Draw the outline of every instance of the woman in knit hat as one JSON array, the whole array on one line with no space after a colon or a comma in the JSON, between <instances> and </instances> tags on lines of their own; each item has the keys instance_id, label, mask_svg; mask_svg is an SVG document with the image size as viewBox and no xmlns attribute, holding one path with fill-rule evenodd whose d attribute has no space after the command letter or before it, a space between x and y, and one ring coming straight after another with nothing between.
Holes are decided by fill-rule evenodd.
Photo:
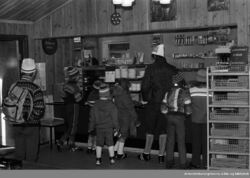
<instances>
[{"instance_id":1,"label":"woman in knit hat","mask_svg":"<svg viewBox=\"0 0 250 178\"><path fill-rule=\"evenodd\" d=\"M68 141L70 151L75 151L79 149L80 148L75 145L75 135L77 131L78 124L79 110L79 103L82 99L82 93L81 89L78 84L79 77L79 73L78 69L70 65L67 69L67 76L66 81L63 87L63 92L62 97L63 97L66 108L66 115L65 122L66 128L65 132L59 140L57 140L57 147L60 152L62 147L63 146L65 141Z\"/></svg>"},{"instance_id":2,"label":"woman in knit hat","mask_svg":"<svg viewBox=\"0 0 250 178\"><path fill-rule=\"evenodd\" d=\"M16 84L16 86L28 89L29 93L26 98L23 107L23 114L22 112L23 117L26 122L22 124L14 124L15 136L15 150L16 148L15 155L16 159L21 161L25 160L30 161L37 161L38 157L40 131L39 126L39 121L43 116L45 112L45 105L42 91L40 87L34 83L36 75L36 67L34 59L29 58L25 58L22 62L21 69L21 79ZM33 107L31 108L31 99L33 102Z\"/></svg>"}]
</instances>

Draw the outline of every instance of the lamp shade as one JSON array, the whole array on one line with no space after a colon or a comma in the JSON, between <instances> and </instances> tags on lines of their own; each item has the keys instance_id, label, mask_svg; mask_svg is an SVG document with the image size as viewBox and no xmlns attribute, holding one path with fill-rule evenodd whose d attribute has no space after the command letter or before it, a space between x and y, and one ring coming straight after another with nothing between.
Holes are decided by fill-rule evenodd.
<instances>
[{"instance_id":1,"label":"lamp shade","mask_svg":"<svg viewBox=\"0 0 250 178\"><path fill-rule=\"evenodd\" d=\"M124 7L128 7L132 6L133 0L123 0L122 3L123 8Z\"/></svg>"},{"instance_id":2,"label":"lamp shade","mask_svg":"<svg viewBox=\"0 0 250 178\"><path fill-rule=\"evenodd\" d=\"M160 0L160 4L170 4L171 2L171 0Z\"/></svg>"},{"instance_id":3,"label":"lamp shade","mask_svg":"<svg viewBox=\"0 0 250 178\"><path fill-rule=\"evenodd\" d=\"M122 4L123 0L112 0L112 1L114 5L118 5Z\"/></svg>"}]
</instances>

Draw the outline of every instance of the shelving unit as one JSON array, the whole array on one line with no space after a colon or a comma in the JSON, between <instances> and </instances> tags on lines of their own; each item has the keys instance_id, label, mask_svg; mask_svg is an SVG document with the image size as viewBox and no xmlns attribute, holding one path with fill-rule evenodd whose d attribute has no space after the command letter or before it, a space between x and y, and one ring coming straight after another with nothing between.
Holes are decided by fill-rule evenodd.
<instances>
[{"instance_id":1,"label":"shelving unit","mask_svg":"<svg viewBox=\"0 0 250 178\"><path fill-rule=\"evenodd\" d=\"M130 91L132 99L137 102L140 103L141 97L141 83L144 73L146 66L145 64L133 64L131 65L111 66L97 66L83 67L83 76L84 74L83 80L85 91L87 92L91 87L94 80L99 79L108 84L111 86L120 78L127 78L130 82L131 84ZM133 69L134 70L132 75L129 74L129 69ZM125 71L120 71L123 69ZM116 74L119 73L119 75Z\"/></svg>"},{"instance_id":2,"label":"shelving unit","mask_svg":"<svg viewBox=\"0 0 250 178\"><path fill-rule=\"evenodd\" d=\"M208 162L207 169L250 169L249 163L250 161L250 154L249 150L250 146L250 139L249 135L250 131L250 123L249 119L250 107L250 90L249 86L250 82L250 73L247 65L237 66L229 65L227 66L212 66L207 68L207 90L208 88L207 102L208 110L207 114L208 144L208 153L207 158Z\"/></svg>"},{"instance_id":3,"label":"shelving unit","mask_svg":"<svg viewBox=\"0 0 250 178\"><path fill-rule=\"evenodd\" d=\"M215 52L215 49L219 46L234 41L237 45L237 26L219 26L221 27L210 29L204 29L202 30L194 28L194 29L187 31L183 31L179 32L171 33L166 37L166 41L170 42L170 44L166 44L166 48L168 49L167 54L168 56L172 56L172 58L169 62L174 65L178 68L184 71L190 72L199 70L200 68L204 68L215 65L218 57Z\"/></svg>"}]
</instances>

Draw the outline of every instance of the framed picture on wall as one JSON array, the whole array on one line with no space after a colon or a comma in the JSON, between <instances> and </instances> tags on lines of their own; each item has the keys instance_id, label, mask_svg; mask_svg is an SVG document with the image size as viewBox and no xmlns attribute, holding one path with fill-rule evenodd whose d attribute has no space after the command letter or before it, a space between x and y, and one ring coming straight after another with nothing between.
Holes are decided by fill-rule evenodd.
<instances>
[{"instance_id":1,"label":"framed picture on wall","mask_svg":"<svg viewBox=\"0 0 250 178\"><path fill-rule=\"evenodd\" d=\"M229 8L229 0L208 0L207 3L208 11L215 11L224 10L228 10Z\"/></svg>"},{"instance_id":2,"label":"framed picture on wall","mask_svg":"<svg viewBox=\"0 0 250 178\"><path fill-rule=\"evenodd\" d=\"M156 22L167 21L176 20L177 7L176 0L171 0L171 3L166 5L160 4L159 0L151 0L150 3L151 13L151 22Z\"/></svg>"}]
</instances>

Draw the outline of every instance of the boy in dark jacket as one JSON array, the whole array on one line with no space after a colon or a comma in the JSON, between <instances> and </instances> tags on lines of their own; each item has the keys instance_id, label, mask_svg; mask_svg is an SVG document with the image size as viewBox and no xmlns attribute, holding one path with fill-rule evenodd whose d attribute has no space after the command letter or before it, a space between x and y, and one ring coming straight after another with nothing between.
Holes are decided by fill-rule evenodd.
<instances>
[{"instance_id":1,"label":"boy in dark jacket","mask_svg":"<svg viewBox=\"0 0 250 178\"><path fill-rule=\"evenodd\" d=\"M136 123L138 123L137 118L137 114L134 107L134 104L130 95L129 90L130 84L128 80L126 79L120 79L116 85L114 87L113 92L114 102L118 110L118 119L120 127L120 131L121 135L118 139L115 145L115 152L117 153L116 158L119 159L123 159L127 157L127 156L124 152L124 147L126 139L129 136L136 136Z\"/></svg>"},{"instance_id":2,"label":"boy in dark jacket","mask_svg":"<svg viewBox=\"0 0 250 178\"><path fill-rule=\"evenodd\" d=\"M89 130L88 132L90 133L96 130L96 165L100 165L102 161L101 156L102 158L102 147L103 147L105 143L108 147L110 161L111 165L115 163L114 158L114 144L113 142L114 130L117 132L119 128L118 119L118 112L116 107L112 101L110 95L110 91L109 87L105 84L103 84L102 86L101 84L99 91L99 95L100 99L96 101L90 112L90 117Z\"/></svg>"}]
</instances>

